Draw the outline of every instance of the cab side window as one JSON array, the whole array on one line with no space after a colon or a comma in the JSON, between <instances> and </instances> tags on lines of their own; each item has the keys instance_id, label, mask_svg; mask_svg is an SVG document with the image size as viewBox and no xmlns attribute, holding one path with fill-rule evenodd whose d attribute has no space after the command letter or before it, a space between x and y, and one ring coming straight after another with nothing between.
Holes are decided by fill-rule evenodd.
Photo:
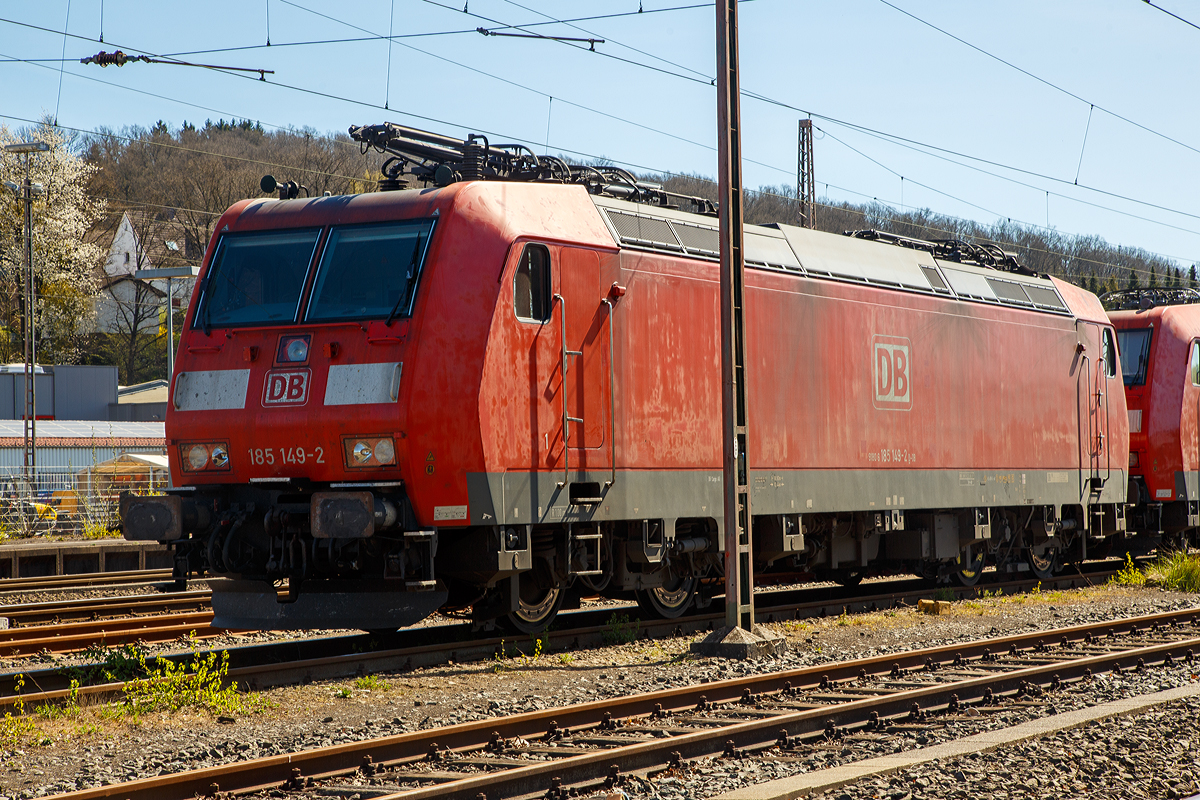
<instances>
[{"instance_id":1,"label":"cab side window","mask_svg":"<svg viewBox=\"0 0 1200 800\"><path fill-rule=\"evenodd\" d=\"M1189 375L1193 386L1200 386L1200 342L1193 342L1190 349L1189 364Z\"/></svg>"},{"instance_id":2,"label":"cab side window","mask_svg":"<svg viewBox=\"0 0 1200 800\"><path fill-rule=\"evenodd\" d=\"M1118 356L1111 329L1104 328L1102 336L1102 353L1105 365L1105 373L1107 377L1116 377L1116 364Z\"/></svg>"},{"instance_id":3,"label":"cab side window","mask_svg":"<svg viewBox=\"0 0 1200 800\"><path fill-rule=\"evenodd\" d=\"M550 254L543 245L530 244L525 246L514 276L514 304L516 316L521 320L543 322L550 318L551 296Z\"/></svg>"}]
</instances>

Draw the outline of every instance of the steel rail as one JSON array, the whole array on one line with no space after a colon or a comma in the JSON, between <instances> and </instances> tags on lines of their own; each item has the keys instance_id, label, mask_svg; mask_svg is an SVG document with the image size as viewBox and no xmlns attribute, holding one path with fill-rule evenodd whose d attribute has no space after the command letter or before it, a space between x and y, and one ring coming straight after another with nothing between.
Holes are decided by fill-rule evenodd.
<instances>
[{"instance_id":1,"label":"steel rail","mask_svg":"<svg viewBox=\"0 0 1200 800\"><path fill-rule=\"evenodd\" d=\"M0 596L15 593L25 593L36 591L87 589L93 587L111 588L115 584L143 585L147 583L171 580L173 574L171 569L139 570L115 572L102 572L40 577L6 578L0 579Z\"/></svg>"},{"instance_id":2,"label":"steel rail","mask_svg":"<svg viewBox=\"0 0 1200 800\"><path fill-rule=\"evenodd\" d=\"M1189 609L827 664L525 713L502 719L488 719L163 776L159 776L59 795L60 800L94 800L113 796L130 800L181 800L203 794L303 787L305 781L350 774L364 766L371 771L423 761L428 755L481 750L498 737L536 738L555 730L603 728L605 720L635 718L721 704L733 715L746 708L737 701L776 692L788 694L833 686L841 679L859 680L886 673L899 678L905 669L919 668L934 673L947 662L978 667L993 651L1017 648L1013 669L910 688L870 697L745 720L727 719L728 725L525 766L502 773L465 774L461 780L389 795L390 800L422 800L435 797L473 799L482 791L491 799L547 790L556 778L568 785L593 785L612 763L625 772L667 765L675 752L688 759L723 751L730 740L739 748L768 746L785 731L788 737L813 735L826 729L830 722L839 727L864 723L872 712L884 719L910 713L915 702L923 710L939 710L949 705L1021 690L1025 686L1080 678L1094 671L1159 662L1184 653L1189 660L1200 645L1200 636L1192 635L1200 609ZM1095 636L1149 630L1184 621L1193 623L1178 639L1095 653L1094 649L1122 646L1118 639L1096 645ZM1063 659L1041 655L1045 640L1089 643L1081 654ZM989 670L1007 667L988 660Z\"/></svg>"},{"instance_id":3,"label":"steel rail","mask_svg":"<svg viewBox=\"0 0 1200 800\"><path fill-rule=\"evenodd\" d=\"M142 641L169 641L194 632L197 637L206 638L223 635L228 631L209 627L214 613L210 610L196 613L169 614L52 625L42 625L0 630L0 657L14 657L35 654L45 651L62 653L85 649L96 644L120 644Z\"/></svg>"},{"instance_id":4,"label":"steel rail","mask_svg":"<svg viewBox=\"0 0 1200 800\"><path fill-rule=\"evenodd\" d=\"M15 605L0 605L0 618L7 619L10 627L74 621L94 620L102 616L115 617L151 613L167 613L173 610L189 609L199 611L209 607L211 594L207 589L186 592L95 598L80 600L63 600Z\"/></svg>"}]
</instances>

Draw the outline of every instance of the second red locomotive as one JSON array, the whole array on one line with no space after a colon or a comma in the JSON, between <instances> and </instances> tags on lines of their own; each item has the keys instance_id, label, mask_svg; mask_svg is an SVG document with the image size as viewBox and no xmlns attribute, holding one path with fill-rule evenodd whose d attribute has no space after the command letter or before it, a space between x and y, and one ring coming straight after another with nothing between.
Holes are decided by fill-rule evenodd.
<instances>
[{"instance_id":1,"label":"second red locomotive","mask_svg":"<svg viewBox=\"0 0 1200 800\"><path fill-rule=\"evenodd\" d=\"M463 142L389 125L351 130L356 138L391 153L384 192L354 196L242 201L220 219L187 314L166 423L174 489L165 497L125 498L124 535L174 544L183 570L214 574L215 624L246 628L330 627L387 628L413 623L444 605L473 606L475 617L534 632L551 623L569 590L633 594L651 612L673 617L723 591L717 223L709 205L646 185L620 170L580 167L475 137ZM1124 529L1129 433L1112 326L1094 295L1022 269L1006 254L953 242L924 242L869 232L845 237L778 225L746 227L746 326L755 570L801 572L851 583L872 571L901 571L974 583L988 558L1004 571L1048 574ZM415 177L425 188L399 188Z\"/></svg>"},{"instance_id":2,"label":"second red locomotive","mask_svg":"<svg viewBox=\"0 0 1200 800\"><path fill-rule=\"evenodd\" d=\"M1129 484L1130 528L1150 539L1160 537L1168 546L1185 547L1200 528L1200 367L1200 304L1200 292L1186 289L1145 289L1118 292L1105 297L1119 308L1109 314L1118 336L1130 426Z\"/></svg>"}]
</instances>

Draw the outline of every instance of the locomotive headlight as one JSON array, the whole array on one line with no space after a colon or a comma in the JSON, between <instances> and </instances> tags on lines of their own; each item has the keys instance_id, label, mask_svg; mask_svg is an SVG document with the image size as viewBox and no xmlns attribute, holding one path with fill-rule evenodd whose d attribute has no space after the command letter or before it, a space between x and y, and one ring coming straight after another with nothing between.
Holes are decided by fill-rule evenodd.
<instances>
[{"instance_id":1,"label":"locomotive headlight","mask_svg":"<svg viewBox=\"0 0 1200 800\"><path fill-rule=\"evenodd\" d=\"M190 447L187 452L187 461L193 471L198 471L203 470L208 463L209 459L209 452L208 448L201 444L197 444Z\"/></svg>"},{"instance_id":2,"label":"locomotive headlight","mask_svg":"<svg viewBox=\"0 0 1200 800\"><path fill-rule=\"evenodd\" d=\"M393 464L395 455L394 445L391 439L385 438L381 438L376 442L374 450L375 460L382 465Z\"/></svg>"},{"instance_id":3,"label":"locomotive headlight","mask_svg":"<svg viewBox=\"0 0 1200 800\"><path fill-rule=\"evenodd\" d=\"M181 444L179 450L184 471L189 472L197 472L211 470L229 470L231 461L227 442L202 442L196 443L186 442Z\"/></svg>"},{"instance_id":4,"label":"locomotive headlight","mask_svg":"<svg viewBox=\"0 0 1200 800\"><path fill-rule=\"evenodd\" d=\"M301 336L284 336L280 338L276 358L277 362L299 364L308 361L311 336L306 334Z\"/></svg>"},{"instance_id":5,"label":"locomotive headlight","mask_svg":"<svg viewBox=\"0 0 1200 800\"><path fill-rule=\"evenodd\" d=\"M394 466L396 461L395 443L391 437L369 436L349 436L343 438L344 463L348 468L359 469L367 469Z\"/></svg>"},{"instance_id":6,"label":"locomotive headlight","mask_svg":"<svg viewBox=\"0 0 1200 800\"><path fill-rule=\"evenodd\" d=\"M294 339L288 344L286 352L289 361L296 362L302 362L307 359L308 347L307 342L301 339Z\"/></svg>"}]
</instances>

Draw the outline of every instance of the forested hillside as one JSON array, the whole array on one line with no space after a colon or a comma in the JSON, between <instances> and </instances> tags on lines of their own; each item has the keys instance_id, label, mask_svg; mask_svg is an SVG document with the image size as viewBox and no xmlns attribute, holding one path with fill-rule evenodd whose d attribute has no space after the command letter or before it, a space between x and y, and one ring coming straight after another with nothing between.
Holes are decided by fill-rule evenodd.
<instances>
[{"instance_id":1,"label":"forested hillside","mask_svg":"<svg viewBox=\"0 0 1200 800\"><path fill-rule=\"evenodd\" d=\"M4 138L28 134L54 141L55 175L78 175L63 186L80 186L86 191L70 201L78 210L55 208L35 222L35 240L66 219L87 221L86 228L58 238L57 270L38 274L40 352L59 361L118 365L123 385L166 376L165 297L161 285L132 280L135 270L199 264L221 212L240 199L264 196L258 184L265 174L303 184L310 196L374 191L384 155L363 150L345 135L303 130L267 131L253 121L218 121L172 129L162 122L75 138L56 136L49 126L14 132L0 129ZM860 205L821 199L815 218L818 229L839 233L870 228L919 239L955 239L1000 245L1033 270L1066 279L1098 293L1130 286L1197 286L1196 266L1178 264L1140 248L1110 244L1101 230L1079 236L1002 221L986 225L925 210L902 212L880 203ZM0 270L10 291L0 291L0 356L9 360L19 358L23 313L16 290L22 261L16 203L2 207L5 237L0 237ZM746 194L746 220L751 223L798 222L797 205L792 187L764 187ZM670 191L716 199L715 182L701 176L647 175L642 179L662 184ZM16 176L19 165L11 158L2 163L6 174ZM137 242L124 253L124 264L115 262L124 240ZM186 298L177 299L175 317L181 323ZM54 195L59 204L74 196L64 190ZM47 249L38 260L52 257Z\"/></svg>"}]
</instances>

